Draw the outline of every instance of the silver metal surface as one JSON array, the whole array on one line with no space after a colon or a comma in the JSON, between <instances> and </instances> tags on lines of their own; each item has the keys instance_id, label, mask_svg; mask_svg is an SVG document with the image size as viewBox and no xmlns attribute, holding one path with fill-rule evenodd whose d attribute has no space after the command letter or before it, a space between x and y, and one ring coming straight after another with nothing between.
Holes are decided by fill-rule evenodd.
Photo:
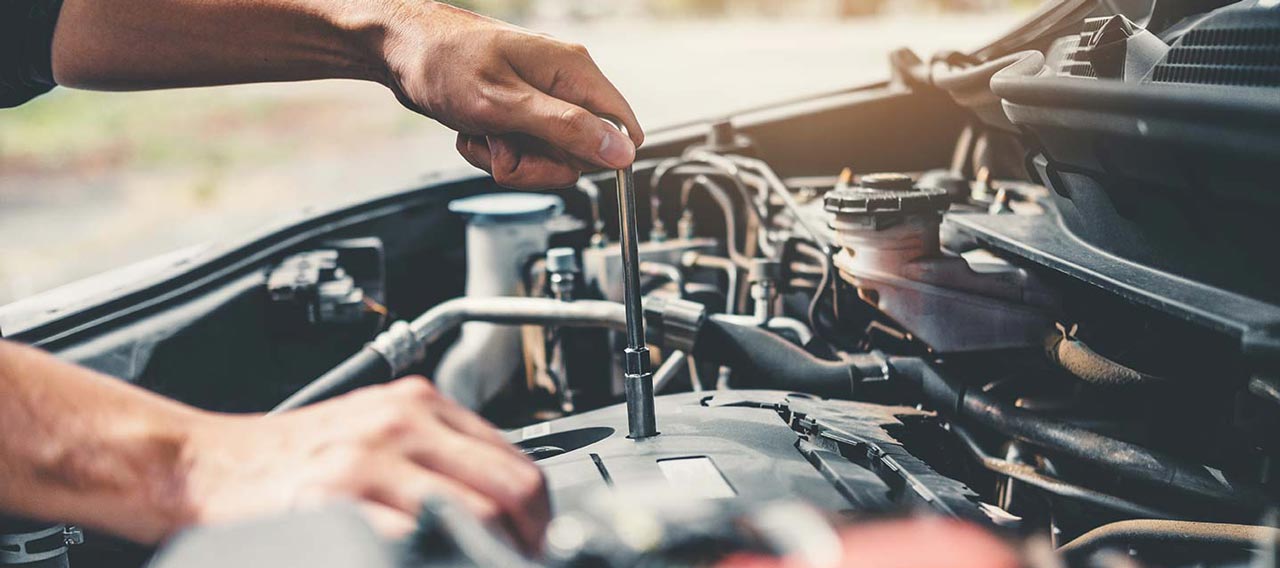
<instances>
[{"instance_id":1,"label":"silver metal surface","mask_svg":"<svg viewBox=\"0 0 1280 568\"><path fill-rule=\"evenodd\" d=\"M660 393L674 380L687 365L689 357L684 351L676 350L668 354L667 358L655 373L653 389L655 393Z\"/></svg>"},{"instance_id":2,"label":"silver metal surface","mask_svg":"<svg viewBox=\"0 0 1280 568\"><path fill-rule=\"evenodd\" d=\"M953 425L951 429L983 467L1000 475L1023 482L1064 498L1076 500L1142 517L1161 519L1173 518L1171 513L1070 483L1039 471L1030 465L1011 462L988 454L966 430Z\"/></svg>"},{"instance_id":3,"label":"silver metal surface","mask_svg":"<svg viewBox=\"0 0 1280 568\"><path fill-rule=\"evenodd\" d=\"M613 302L585 300L570 302L541 298L463 298L450 300L439 304L409 324L415 337L415 350L421 351L464 322L478 321L511 325L554 325L562 327L606 327L619 330L625 329L625 312L622 306Z\"/></svg>"},{"instance_id":4,"label":"silver metal surface","mask_svg":"<svg viewBox=\"0 0 1280 568\"><path fill-rule=\"evenodd\" d=\"M59 534L66 534L66 529L64 525L59 524L25 533L9 534L0 534L0 565L26 565L48 560L67 554L67 542L65 537L63 546L58 546L47 550L43 549L34 551L29 548L31 544L42 542L49 538Z\"/></svg>"},{"instance_id":5,"label":"silver metal surface","mask_svg":"<svg viewBox=\"0 0 1280 568\"><path fill-rule=\"evenodd\" d=\"M369 347L380 354L387 362L393 374L397 376L408 370L416 361L418 351L415 336L409 323L402 321L398 321L391 324L387 330L381 333L370 343Z\"/></svg>"},{"instance_id":6,"label":"silver metal surface","mask_svg":"<svg viewBox=\"0 0 1280 568\"><path fill-rule=\"evenodd\" d=\"M727 277L725 313L734 314L738 312L739 292L738 265L729 259L712 255L695 252L688 252L681 259L681 265L690 268L701 268L722 271Z\"/></svg>"},{"instance_id":7,"label":"silver metal surface","mask_svg":"<svg viewBox=\"0 0 1280 568\"><path fill-rule=\"evenodd\" d=\"M623 301L626 316L627 346L624 352L624 383L626 394L631 439L641 439L657 435L652 382L653 376L649 354L645 339L641 292L639 278L640 271L638 227L633 169L629 166L616 172L617 193L618 197L620 242L624 272L624 290ZM615 118L606 116L602 118L617 128L624 134L629 134L622 122Z\"/></svg>"}]
</instances>

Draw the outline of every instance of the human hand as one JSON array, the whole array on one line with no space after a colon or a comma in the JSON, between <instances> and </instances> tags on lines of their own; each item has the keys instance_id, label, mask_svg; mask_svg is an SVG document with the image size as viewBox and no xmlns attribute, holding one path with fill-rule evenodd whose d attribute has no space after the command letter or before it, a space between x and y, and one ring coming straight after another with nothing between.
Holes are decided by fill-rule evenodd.
<instances>
[{"instance_id":1,"label":"human hand","mask_svg":"<svg viewBox=\"0 0 1280 568\"><path fill-rule=\"evenodd\" d=\"M376 528L385 534L402 535L411 531L424 500L441 495L469 509L486 524L509 533L529 551L536 551L551 513L541 472L482 419L448 400L423 378L415 377L365 389L290 413L263 417L215 416L191 432L187 446L184 473L178 482L188 508L188 524L232 521L342 499L358 502Z\"/></svg>"},{"instance_id":2,"label":"human hand","mask_svg":"<svg viewBox=\"0 0 1280 568\"><path fill-rule=\"evenodd\" d=\"M617 169L630 165L645 135L628 103L603 74L584 48L436 2L428 2L402 8L407 14L397 18L386 40L385 56L389 69L387 83L404 105L458 131L457 150L469 163L492 174L500 185L524 190L572 186L583 171L606 168ZM596 115L614 116L624 124L631 137L624 136Z\"/></svg>"}]
</instances>

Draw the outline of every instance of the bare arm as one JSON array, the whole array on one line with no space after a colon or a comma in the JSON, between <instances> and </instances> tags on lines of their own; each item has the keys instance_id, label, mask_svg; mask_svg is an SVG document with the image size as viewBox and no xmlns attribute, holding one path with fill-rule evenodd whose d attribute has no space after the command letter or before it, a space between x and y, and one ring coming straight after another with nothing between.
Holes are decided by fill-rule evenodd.
<instances>
[{"instance_id":1,"label":"bare arm","mask_svg":"<svg viewBox=\"0 0 1280 568\"><path fill-rule=\"evenodd\" d=\"M492 173L499 183L517 188L570 186L582 170L629 165L644 135L630 107L582 48L439 3L416 0L65 0L53 40L53 73L59 84L81 88L125 90L332 78L364 79L387 85L404 105L459 132L458 149L470 163ZM609 114L622 119L632 134L628 140L592 115Z\"/></svg>"},{"instance_id":2,"label":"bare arm","mask_svg":"<svg viewBox=\"0 0 1280 568\"><path fill-rule=\"evenodd\" d=\"M484 422L441 397L421 377L367 389L292 413L271 417L223 415L197 410L23 346L0 342L0 512L99 528L139 542L155 542L191 524L227 521L318 504L338 498L359 502L376 524L390 532L408 531L422 501L433 494L449 497L531 546L538 542L550 511L539 471Z\"/></svg>"}]
</instances>

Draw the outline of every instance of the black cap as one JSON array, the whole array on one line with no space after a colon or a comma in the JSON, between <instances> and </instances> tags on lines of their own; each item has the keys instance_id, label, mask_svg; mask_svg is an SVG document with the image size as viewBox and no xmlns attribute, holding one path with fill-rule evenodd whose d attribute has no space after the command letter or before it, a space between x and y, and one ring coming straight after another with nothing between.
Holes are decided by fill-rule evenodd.
<instances>
[{"instance_id":1,"label":"black cap","mask_svg":"<svg viewBox=\"0 0 1280 568\"><path fill-rule=\"evenodd\" d=\"M939 188L925 188L917 187L908 175L888 173L863 175L856 186L831 191L826 194L824 201L825 211L836 214L890 214L940 212L948 208L950 201L946 191Z\"/></svg>"}]
</instances>

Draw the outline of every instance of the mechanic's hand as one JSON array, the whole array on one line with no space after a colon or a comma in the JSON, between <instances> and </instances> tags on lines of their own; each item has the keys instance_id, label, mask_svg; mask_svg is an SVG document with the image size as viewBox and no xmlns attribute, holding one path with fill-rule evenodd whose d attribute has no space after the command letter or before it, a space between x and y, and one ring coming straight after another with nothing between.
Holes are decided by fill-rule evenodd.
<instances>
[{"instance_id":1,"label":"mechanic's hand","mask_svg":"<svg viewBox=\"0 0 1280 568\"><path fill-rule=\"evenodd\" d=\"M606 168L617 169L631 164L644 137L637 120L628 103L596 66L586 49L440 3L430 1L412 10L427 24L398 30L388 41L386 58L390 69L389 85L403 104L459 132L457 149L470 164L490 172L501 186L526 189L573 186L582 171ZM630 132L630 140L595 115L616 116Z\"/></svg>"},{"instance_id":2,"label":"mechanic's hand","mask_svg":"<svg viewBox=\"0 0 1280 568\"><path fill-rule=\"evenodd\" d=\"M398 535L411 531L425 498L442 495L468 508L488 524L506 530L530 551L537 549L549 518L549 506L540 470L498 435L491 425L440 395L426 379L415 377L365 389L290 413L274 416L221 418L195 430L190 439L189 466L181 487L194 517L189 523L224 522L347 498L362 505L373 524L385 534Z\"/></svg>"}]
</instances>

